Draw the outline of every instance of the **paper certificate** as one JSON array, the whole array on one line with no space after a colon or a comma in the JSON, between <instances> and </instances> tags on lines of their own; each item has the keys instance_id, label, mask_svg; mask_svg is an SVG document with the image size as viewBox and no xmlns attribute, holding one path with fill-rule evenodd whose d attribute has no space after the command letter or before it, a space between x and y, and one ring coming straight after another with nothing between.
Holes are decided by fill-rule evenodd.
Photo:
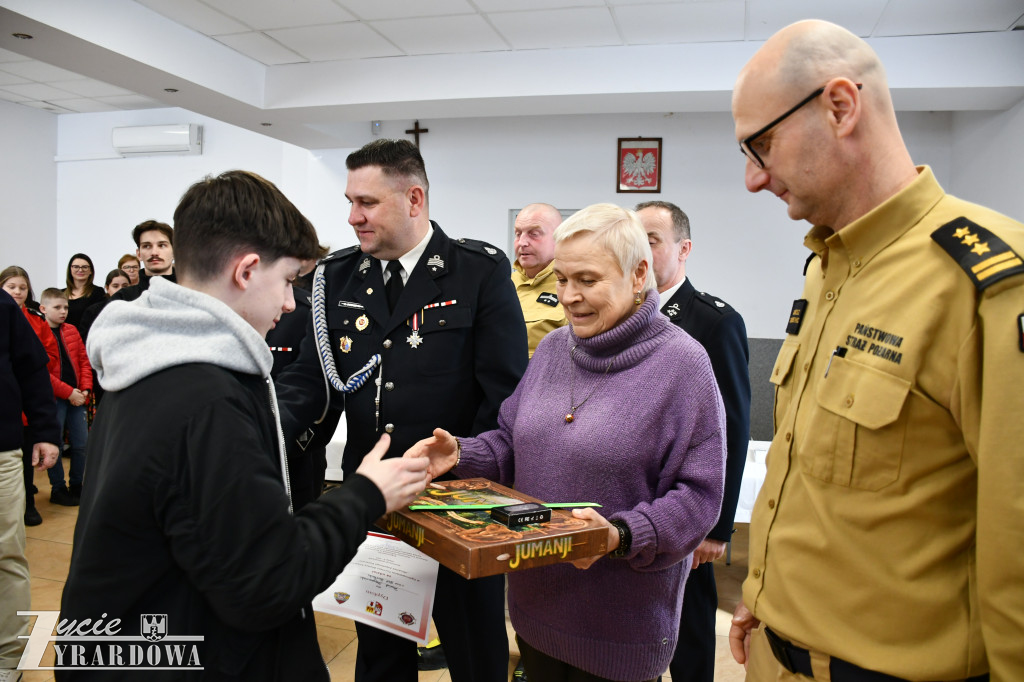
<instances>
[{"instance_id":1,"label":"paper certificate","mask_svg":"<svg viewBox=\"0 0 1024 682\"><path fill-rule=\"evenodd\" d=\"M353 559L328 589L313 599L314 610L349 618L418 642L425 646L428 642L429 622L434 601L438 562L393 536L370 532Z\"/></svg>"}]
</instances>

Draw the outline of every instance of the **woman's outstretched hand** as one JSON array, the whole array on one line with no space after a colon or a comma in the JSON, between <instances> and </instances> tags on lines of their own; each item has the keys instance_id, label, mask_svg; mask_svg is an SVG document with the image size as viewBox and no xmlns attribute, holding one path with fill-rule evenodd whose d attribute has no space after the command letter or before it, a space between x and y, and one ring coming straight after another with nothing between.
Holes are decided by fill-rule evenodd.
<instances>
[{"instance_id":1,"label":"woman's outstretched hand","mask_svg":"<svg viewBox=\"0 0 1024 682\"><path fill-rule=\"evenodd\" d=\"M428 473L432 480L452 469L457 463L459 455L459 448L456 438L443 429L438 428L433 431L433 436L419 441L409 448L404 454L403 458L416 458L425 457L429 460Z\"/></svg>"}]
</instances>

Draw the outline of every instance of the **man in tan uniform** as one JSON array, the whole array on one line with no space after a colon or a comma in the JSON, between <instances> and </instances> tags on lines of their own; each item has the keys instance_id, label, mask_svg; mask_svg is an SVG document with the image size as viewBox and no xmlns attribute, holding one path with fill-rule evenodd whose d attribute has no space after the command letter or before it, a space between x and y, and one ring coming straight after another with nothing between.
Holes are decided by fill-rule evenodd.
<instances>
[{"instance_id":1,"label":"man in tan uniform","mask_svg":"<svg viewBox=\"0 0 1024 682\"><path fill-rule=\"evenodd\" d=\"M546 334L567 323L564 311L558 300L555 288L556 280L551 265L554 255L554 243L553 232L562 222L561 214L553 205L536 203L527 206L520 211L514 223L514 247L516 259L513 265L512 279L522 307L527 328L529 354L531 358L537 345Z\"/></svg>"},{"instance_id":2,"label":"man in tan uniform","mask_svg":"<svg viewBox=\"0 0 1024 682\"><path fill-rule=\"evenodd\" d=\"M733 96L735 131L746 160L745 181L749 191L768 190L786 202L790 218L812 223L803 243L812 251L802 295L793 305L786 338L770 378L776 386L775 437L768 455L768 473L752 514L749 572L729 638L736 660L748 663L748 680L983 680L1024 681L1024 427L1020 400L1024 366L1024 225L990 210L945 194L928 167L915 167L899 132L882 63L866 43L838 26L810 20L786 27L766 42L740 73Z\"/></svg>"}]
</instances>

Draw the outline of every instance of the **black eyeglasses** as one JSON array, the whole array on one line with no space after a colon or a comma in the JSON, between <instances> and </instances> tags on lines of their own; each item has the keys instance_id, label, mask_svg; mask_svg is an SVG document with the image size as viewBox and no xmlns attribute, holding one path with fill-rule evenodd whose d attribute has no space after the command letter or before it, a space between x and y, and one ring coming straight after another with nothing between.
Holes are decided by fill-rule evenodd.
<instances>
[{"instance_id":1,"label":"black eyeglasses","mask_svg":"<svg viewBox=\"0 0 1024 682\"><path fill-rule=\"evenodd\" d=\"M86 271L91 270L91 267L87 265L72 265L69 267L73 270L80 271Z\"/></svg>"},{"instance_id":2,"label":"black eyeglasses","mask_svg":"<svg viewBox=\"0 0 1024 682\"><path fill-rule=\"evenodd\" d=\"M826 86L822 86L813 92L794 106L778 117L751 135L743 139L740 143L740 150L756 167L763 169L765 164L754 145L757 139L779 124L801 108L821 95L825 90ZM759 145L761 154L767 153L767 149L763 145ZM858 89L862 89L862 84L856 84Z\"/></svg>"}]
</instances>

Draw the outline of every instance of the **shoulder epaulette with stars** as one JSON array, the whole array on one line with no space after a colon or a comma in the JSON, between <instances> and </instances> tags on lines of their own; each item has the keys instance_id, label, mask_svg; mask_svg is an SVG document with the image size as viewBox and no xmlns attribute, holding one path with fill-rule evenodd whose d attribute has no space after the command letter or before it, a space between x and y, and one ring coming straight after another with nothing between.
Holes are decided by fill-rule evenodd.
<instances>
[{"instance_id":1,"label":"shoulder epaulette with stars","mask_svg":"<svg viewBox=\"0 0 1024 682\"><path fill-rule=\"evenodd\" d=\"M494 260L501 260L504 256L503 252L499 249L485 242L479 240L463 238L451 240L462 247L475 252L486 254Z\"/></svg>"},{"instance_id":2,"label":"shoulder epaulette with stars","mask_svg":"<svg viewBox=\"0 0 1024 682\"><path fill-rule=\"evenodd\" d=\"M965 217L959 217L935 230L931 235L932 239L949 254L968 275L979 292L1004 278L1024 272L1024 260L1002 240L985 228L978 225Z\"/></svg>"},{"instance_id":3,"label":"shoulder epaulette with stars","mask_svg":"<svg viewBox=\"0 0 1024 682\"><path fill-rule=\"evenodd\" d=\"M360 248L357 244L349 247L335 251L329 254L322 259L321 262L329 262L360 251Z\"/></svg>"}]
</instances>

